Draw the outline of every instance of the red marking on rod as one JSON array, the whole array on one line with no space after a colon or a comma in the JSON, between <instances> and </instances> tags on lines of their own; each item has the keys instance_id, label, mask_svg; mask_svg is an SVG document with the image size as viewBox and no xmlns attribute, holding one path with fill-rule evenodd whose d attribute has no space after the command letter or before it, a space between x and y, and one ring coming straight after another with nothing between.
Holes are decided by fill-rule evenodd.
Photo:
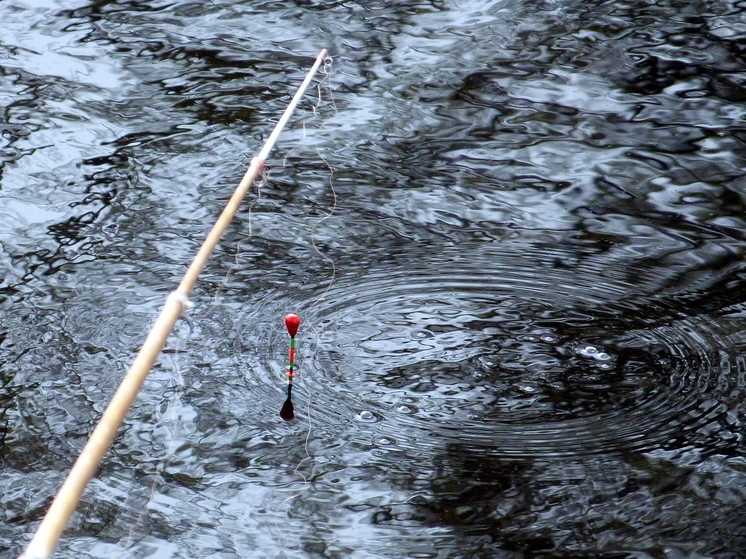
<instances>
[{"instance_id":1,"label":"red marking on rod","mask_svg":"<svg viewBox=\"0 0 746 559\"><path fill-rule=\"evenodd\" d=\"M300 319L297 314L292 313L285 316L285 323L288 333L291 337L295 337L299 328L300 324Z\"/></svg>"},{"instance_id":2,"label":"red marking on rod","mask_svg":"<svg viewBox=\"0 0 746 559\"><path fill-rule=\"evenodd\" d=\"M265 168L266 164L264 160L259 158L260 157L255 157L251 159L250 165L258 165L262 172Z\"/></svg>"}]
</instances>

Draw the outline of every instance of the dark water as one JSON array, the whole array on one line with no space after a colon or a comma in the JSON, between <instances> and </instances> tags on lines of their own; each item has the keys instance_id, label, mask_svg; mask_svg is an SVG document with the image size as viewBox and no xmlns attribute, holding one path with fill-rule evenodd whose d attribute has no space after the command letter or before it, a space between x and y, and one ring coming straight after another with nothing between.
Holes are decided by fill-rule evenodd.
<instances>
[{"instance_id":1,"label":"dark water","mask_svg":"<svg viewBox=\"0 0 746 559\"><path fill-rule=\"evenodd\" d=\"M0 557L15 557L27 542L136 351L157 312L321 47L334 56L320 87L309 93L279 144L266 182L236 219L197 285L192 313L181 322L60 544L57 557L241 558L245 557L708 558L746 558L746 363L745 199L746 131L746 3L730 0L289 2L68 2L0 1L0 361ZM302 315L294 422L281 422L287 337L281 319L290 310Z\"/></svg>"}]
</instances>

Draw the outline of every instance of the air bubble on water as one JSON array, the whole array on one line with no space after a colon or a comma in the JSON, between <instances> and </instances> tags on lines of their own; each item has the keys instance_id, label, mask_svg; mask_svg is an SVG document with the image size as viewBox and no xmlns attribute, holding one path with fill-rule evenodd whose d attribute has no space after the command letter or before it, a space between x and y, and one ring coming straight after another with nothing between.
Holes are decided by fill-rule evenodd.
<instances>
[{"instance_id":1,"label":"air bubble on water","mask_svg":"<svg viewBox=\"0 0 746 559\"><path fill-rule=\"evenodd\" d=\"M602 351L599 351L599 349L593 346L587 346L583 348L576 351L582 356L590 357L602 361L607 361L612 359L611 355Z\"/></svg>"},{"instance_id":2,"label":"air bubble on water","mask_svg":"<svg viewBox=\"0 0 746 559\"><path fill-rule=\"evenodd\" d=\"M369 411L365 410L358 413L354 418L358 421L368 423L373 423L378 421L376 415Z\"/></svg>"},{"instance_id":3,"label":"air bubble on water","mask_svg":"<svg viewBox=\"0 0 746 559\"><path fill-rule=\"evenodd\" d=\"M536 393L539 390L535 387L530 385L522 385L518 387L522 392L530 394Z\"/></svg>"},{"instance_id":4,"label":"air bubble on water","mask_svg":"<svg viewBox=\"0 0 746 559\"><path fill-rule=\"evenodd\" d=\"M545 336L541 336L541 340L547 343L554 343L556 340L556 338L552 336L548 335L543 335Z\"/></svg>"},{"instance_id":5,"label":"air bubble on water","mask_svg":"<svg viewBox=\"0 0 746 559\"><path fill-rule=\"evenodd\" d=\"M381 437L376 440L376 444L384 446L387 446L395 444L397 442L393 439L388 437Z\"/></svg>"},{"instance_id":6,"label":"air bubble on water","mask_svg":"<svg viewBox=\"0 0 746 559\"><path fill-rule=\"evenodd\" d=\"M591 346L586 346L581 349L576 350L578 354L595 359L595 360L600 362L597 366L601 369L607 370L611 368L611 366L608 362L612 360L613 356L605 352L601 351L595 347Z\"/></svg>"},{"instance_id":7,"label":"air bubble on water","mask_svg":"<svg viewBox=\"0 0 746 559\"><path fill-rule=\"evenodd\" d=\"M412 414L416 412L416 408L414 408L414 406L403 405L399 405L396 409L397 412L405 414Z\"/></svg>"}]
</instances>

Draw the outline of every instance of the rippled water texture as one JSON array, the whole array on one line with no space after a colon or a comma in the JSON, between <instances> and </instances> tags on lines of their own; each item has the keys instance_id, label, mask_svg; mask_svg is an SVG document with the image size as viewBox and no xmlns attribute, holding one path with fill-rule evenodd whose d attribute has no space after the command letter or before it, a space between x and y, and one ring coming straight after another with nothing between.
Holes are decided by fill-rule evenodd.
<instances>
[{"instance_id":1,"label":"rippled water texture","mask_svg":"<svg viewBox=\"0 0 746 559\"><path fill-rule=\"evenodd\" d=\"M733 0L561 0L108 2L4 0L0 8L0 557L16 557L32 534L170 291L321 47L333 55L278 144L259 196L253 191L197 284L193 309L175 332L60 543L56 557L267 558L741 558L745 552L746 305L744 196L746 157L746 5ZM287 344L282 317L292 310L304 318L298 340L299 372L293 392L296 420L282 422Z\"/></svg>"}]
</instances>

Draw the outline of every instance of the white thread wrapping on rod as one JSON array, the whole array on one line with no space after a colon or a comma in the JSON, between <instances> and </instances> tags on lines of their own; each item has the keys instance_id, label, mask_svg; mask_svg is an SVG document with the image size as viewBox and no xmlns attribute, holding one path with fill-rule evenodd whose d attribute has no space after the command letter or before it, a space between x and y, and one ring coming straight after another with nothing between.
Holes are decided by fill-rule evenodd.
<instances>
[{"instance_id":1,"label":"white thread wrapping on rod","mask_svg":"<svg viewBox=\"0 0 746 559\"><path fill-rule=\"evenodd\" d=\"M172 291L166 299L167 304L171 302L176 302L180 304L182 308L181 314L182 316L195 305L191 302L186 294L177 290Z\"/></svg>"}]
</instances>

